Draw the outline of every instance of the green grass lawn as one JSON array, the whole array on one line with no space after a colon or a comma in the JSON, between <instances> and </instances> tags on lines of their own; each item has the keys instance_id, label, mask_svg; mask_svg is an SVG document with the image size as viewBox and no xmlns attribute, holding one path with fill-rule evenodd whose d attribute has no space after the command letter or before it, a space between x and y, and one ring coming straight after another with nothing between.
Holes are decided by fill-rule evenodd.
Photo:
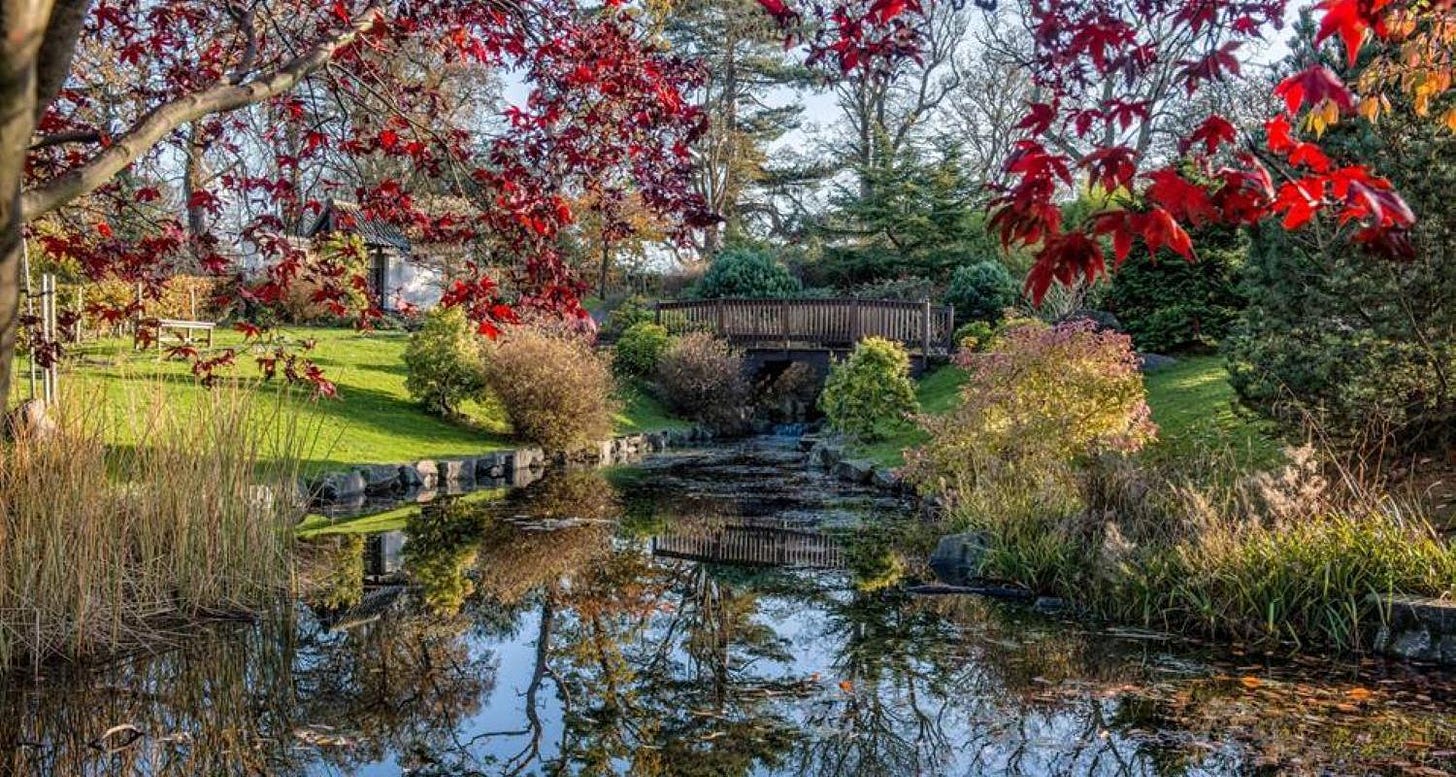
<instances>
[{"instance_id":1,"label":"green grass lawn","mask_svg":"<svg viewBox=\"0 0 1456 777\"><path fill-rule=\"evenodd\" d=\"M297 428L308 440L307 467L315 471L362 463L389 463L421 459L466 456L517 445L499 408L489 404L465 406L466 420L457 422L430 415L410 399L404 387L406 372L402 357L409 335L402 332L359 332L345 329L293 328L284 337L295 344L308 339L317 343L310 355L338 387L338 399L314 399L280 381L261 382L251 354L243 353L230 374L236 382L255 391L253 412L263 424L281 405L296 410ZM105 339L80 346L64 372L61 383L72 396L129 414L129 408L146 408L152 401L164 397L166 412L188 414L206 394L184 362L162 360L156 352L134 353L129 340ZM619 432L628 433L682 425L649 396L633 391L624 396L624 410L616 417ZM124 445L136 442L127 424L114 424L114 442ZM218 329L217 347L242 344L241 335ZM19 395L27 389L23 370L14 388Z\"/></svg>"},{"instance_id":2,"label":"green grass lawn","mask_svg":"<svg viewBox=\"0 0 1456 777\"><path fill-rule=\"evenodd\" d=\"M1262 466L1278 461L1279 445L1269 426L1239 411L1223 360L1216 356L1187 357L1172 366L1149 373L1145 380L1149 404L1159 428L1159 438L1144 454L1160 461L1197 460L1213 455L1230 455L1240 466ZM916 388L923 413L946 413L955 407L966 375L954 366L945 366L922 377ZM903 451L925 442L925 432L917 427L897 427L884 441L854 447L852 454L889 466L899 466L904 463Z\"/></svg>"}]
</instances>

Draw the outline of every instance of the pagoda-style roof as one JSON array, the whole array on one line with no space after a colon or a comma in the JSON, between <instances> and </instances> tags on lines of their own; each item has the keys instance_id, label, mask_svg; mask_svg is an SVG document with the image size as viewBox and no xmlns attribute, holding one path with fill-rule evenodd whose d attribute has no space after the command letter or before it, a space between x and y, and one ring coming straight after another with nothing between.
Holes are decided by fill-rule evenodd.
<instances>
[{"instance_id":1,"label":"pagoda-style roof","mask_svg":"<svg viewBox=\"0 0 1456 777\"><path fill-rule=\"evenodd\" d=\"M406 253L410 252L410 241L398 227L387 222L368 217L360 206L354 203L330 199L312 225L305 232L305 238L337 232L359 235L367 248L390 248Z\"/></svg>"}]
</instances>

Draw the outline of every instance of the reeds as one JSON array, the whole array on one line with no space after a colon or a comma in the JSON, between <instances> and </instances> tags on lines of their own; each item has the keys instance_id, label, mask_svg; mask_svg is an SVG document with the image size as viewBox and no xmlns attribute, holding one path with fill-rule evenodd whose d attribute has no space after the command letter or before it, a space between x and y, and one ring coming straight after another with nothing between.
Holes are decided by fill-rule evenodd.
<instances>
[{"instance_id":1,"label":"reeds","mask_svg":"<svg viewBox=\"0 0 1456 777\"><path fill-rule=\"evenodd\" d=\"M990 539L982 574L1022 583L1043 593L1066 597L1107 618L1182 633L1227 637L1257 643L1287 642L1362 650L1388 614L1380 601L1389 594L1456 597L1456 550L1417 510L1366 486L1306 448L1290 452L1283 472L1239 476L1213 471L1223 465L1214 459L1182 462L1178 471L1143 468L1134 460L1094 463L1073 477L1050 478L1046 489L1033 488L1025 472L1011 484L988 478L959 496L957 517Z\"/></svg>"},{"instance_id":2,"label":"reeds","mask_svg":"<svg viewBox=\"0 0 1456 777\"><path fill-rule=\"evenodd\" d=\"M296 493L296 465L302 441L286 401L279 400L270 413L252 412L253 393L223 386L184 406L169 404L164 386L112 407L99 396L67 396L51 411L58 428L51 434L26 436L0 444L0 670L57 657L77 658L151 647L181 633L193 619L244 615L273 600L289 588L291 529L301 512ZM112 447L107 440L137 440L133 445ZM120 435L115 424L130 426Z\"/></svg>"}]
</instances>

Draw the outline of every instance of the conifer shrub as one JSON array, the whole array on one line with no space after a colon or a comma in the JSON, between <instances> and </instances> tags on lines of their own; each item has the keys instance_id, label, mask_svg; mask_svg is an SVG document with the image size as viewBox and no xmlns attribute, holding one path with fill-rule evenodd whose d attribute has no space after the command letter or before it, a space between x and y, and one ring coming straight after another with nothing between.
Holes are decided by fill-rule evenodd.
<instances>
[{"instance_id":1,"label":"conifer shrub","mask_svg":"<svg viewBox=\"0 0 1456 777\"><path fill-rule=\"evenodd\" d=\"M790 296L801 290L801 284L782 263L778 262L770 252L754 248L738 247L724 250L715 258L702 279L694 288L695 296L702 298L773 298Z\"/></svg>"},{"instance_id":2,"label":"conifer shrub","mask_svg":"<svg viewBox=\"0 0 1456 777\"><path fill-rule=\"evenodd\" d=\"M862 441L873 441L883 438L893 426L903 423L918 409L914 385L909 376L909 357L903 346L882 338L867 338L858 343L848 358L835 364L831 369L820 399L820 406L831 428Z\"/></svg>"},{"instance_id":3,"label":"conifer shrub","mask_svg":"<svg viewBox=\"0 0 1456 777\"><path fill-rule=\"evenodd\" d=\"M613 370L620 378L641 378L651 376L655 370L659 360L670 344L671 337L666 328L649 321L643 321L634 324L622 332L614 347L612 364Z\"/></svg>"},{"instance_id":4,"label":"conifer shrub","mask_svg":"<svg viewBox=\"0 0 1456 777\"><path fill-rule=\"evenodd\" d=\"M485 348L484 374L491 392L500 402L517 436L553 451L576 450L611 436L617 404L612 395L614 383L608 360L597 353L583 337L533 327L519 327L508 330Z\"/></svg>"},{"instance_id":5,"label":"conifer shrub","mask_svg":"<svg viewBox=\"0 0 1456 777\"><path fill-rule=\"evenodd\" d=\"M974 321L997 322L1002 318L1006 309L1016 303L1018 296L1017 283L1003 264L993 260L984 260L957 268L951 278L945 294L945 301L954 306L956 320L962 322Z\"/></svg>"},{"instance_id":6,"label":"conifer shrub","mask_svg":"<svg viewBox=\"0 0 1456 777\"><path fill-rule=\"evenodd\" d=\"M411 335L403 357L407 369L406 390L431 413L450 415L458 412L462 401L481 399L487 388L481 358L481 344L463 309L456 307L436 306L425 315L423 326Z\"/></svg>"}]
</instances>

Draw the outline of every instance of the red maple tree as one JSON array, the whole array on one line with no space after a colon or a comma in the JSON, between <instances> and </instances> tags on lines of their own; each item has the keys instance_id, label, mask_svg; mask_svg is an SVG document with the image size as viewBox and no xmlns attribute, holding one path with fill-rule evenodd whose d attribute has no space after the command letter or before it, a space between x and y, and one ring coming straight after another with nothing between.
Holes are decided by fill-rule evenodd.
<instances>
[{"instance_id":1,"label":"red maple tree","mask_svg":"<svg viewBox=\"0 0 1456 777\"><path fill-rule=\"evenodd\" d=\"M300 171L366 159L403 175L357 177L350 193L368 217L400 226L423 243L464 245L465 266L444 299L465 307L486 333L528 308L579 317L581 284L565 267L558 239L575 218L568 203L575 194L592 190L603 203L626 191L684 227L701 226L713 218L690 188L690 146L705 127L705 115L684 96L700 76L695 64L667 53L637 13L614 2L586 10L572 0L530 0L520 3L431 0L402 4L337 0L329 5L289 0L59 0L1 16L0 100L6 107L0 156L0 390L8 383L19 305L22 225L51 220L36 236L51 256L72 261L91 278L124 278L155 294L184 262L215 274L240 276L231 292L242 301L271 303L303 278L311 282L314 302L368 321L379 313L371 300L361 311L348 309L368 282L355 263L316 254L290 235L288 219L320 210L320 190L299 187ZM512 73L528 90L526 99L505 109L497 130L436 120L453 100L434 75L450 67ZM180 207L141 169L164 169L201 148L237 162L209 179L187 175ZM296 354L273 353L260 359L261 366L333 391L321 372ZM182 353L205 379L236 355ZM242 244L222 241L206 224L230 219ZM238 264L246 254L264 269L260 276L241 277ZM262 330L245 321L238 326L250 338Z\"/></svg>"},{"instance_id":2,"label":"red maple tree","mask_svg":"<svg viewBox=\"0 0 1456 777\"><path fill-rule=\"evenodd\" d=\"M1356 160L1333 160L1313 141L1296 138L1293 121L1299 120L1317 136L1323 127L1357 111L1358 97L1329 68L1314 66L1288 77L1274 91L1286 112L1269 120L1263 145L1243 137L1228 119L1215 113L1196 118L1178 144L1180 159L1149 159L1115 139L1133 123L1149 120L1150 103L1130 98L1128 86L1155 69L1174 73L1189 94L1240 74L1239 49L1281 26L1287 4L1282 0L1137 0L1039 0L1025 6L1034 49L1027 69L1038 95L1019 124L1023 134L1005 165L1010 181L996 194L990 223L1006 245L1032 249L1036 259L1027 279L1027 290L1038 303L1053 283L1089 282L1124 260L1137 240L1153 251L1165 247L1192 260L1196 251L1187 229L1212 223L1245 224L1276 217L1291 230L1328 211L1354 241L1384 254L1401 255L1409 249L1403 235L1415 217L1389 183ZM916 0L855 0L830 6L811 4L806 11L815 21L811 60L831 59L842 68L874 68L887 57L914 56ZM1450 4L1423 4L1393 0L1325 0L1316 43L1336 36L1344 43L1352 66L1367 39L1406 40L1426 29L1449 29ZM1062 222L1061 200L1078 185L1090 185L1110 194L1108 208L1070 231ZM805 12L776 0L759 0L766 10L790 28L798 28ZM1052 139L1072 137L1093 148L1075 157ZM1176 62L1160 61L1175 51L1182 54ZM1416 84L1438 83L1426 73Z\"/></svg>"}]
</instances>

